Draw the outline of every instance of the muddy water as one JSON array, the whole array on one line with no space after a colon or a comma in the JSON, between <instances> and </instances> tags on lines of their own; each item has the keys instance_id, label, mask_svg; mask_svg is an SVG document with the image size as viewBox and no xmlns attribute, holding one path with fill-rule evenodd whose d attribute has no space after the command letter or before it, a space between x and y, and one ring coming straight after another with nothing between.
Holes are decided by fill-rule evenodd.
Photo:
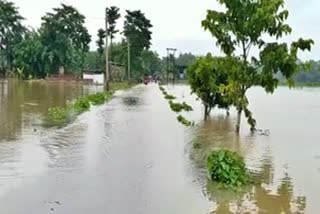
<instances>
[{"instance_id":1,"label":"muddy water","mask_svg":"<svg viewBox=\"0 0 320 214\"><path fill-rule=\"evenodd\" d=\"M119 92L110 103L93 109L79 116L75 122L63 128L45 128L41 126L41 115L49 106L62 105L70 98L99 89L86 86L65 84L59 85L11 85L7 82L0 82L0 106L1 126L10 128L1 128L0 159L0 213L40 213L113 213L117 214L138 213L154 214L199 213L316 213L319 208L318 201L320 170L320 145L316 142L320 135L317 124L320 116L317 112L320 108L320 89L297 90L291 91L281 87L274 96L269 96L259 89L250 90L253 111L261 129L270 129L270 135L266 136L261 133L254 135L249 133L245 121L240 138L234 135L234 114L227 118L225 111L215 111L212 118L206 123L202 122L202 105L193 96L189 96L190 90L185 86L168 87L168 91L192 105L195 111L184 115L187 119L195 121L198 125L188 130L176 121L176 114L172 112L156 86L139 86L127 92ZM261 182L237 194L217 189L215 185L207 181L204 166L206 152L223 147L236 151L243 155L250 168ZM194 141L200 143L200 148L193 148Z\"/></svg>"}]
</instances>

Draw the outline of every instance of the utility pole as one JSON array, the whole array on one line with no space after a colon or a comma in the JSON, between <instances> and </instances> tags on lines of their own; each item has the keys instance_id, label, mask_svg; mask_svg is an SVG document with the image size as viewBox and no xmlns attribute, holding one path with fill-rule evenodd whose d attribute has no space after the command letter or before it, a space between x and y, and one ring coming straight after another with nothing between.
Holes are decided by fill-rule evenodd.
<instances>
[{"instance_id":1,"label":"utility pole","mask_svg":"<svg viewBox=\"0 0 320 214\"><path fill-rule=\"evenodd\" d=\"M170 67L169 62L169 50L171 49L167 48L167 72L166 76L167 86L169 83L169 68L170 70L169 65Z\"/></svg>"},{"instance_id":2,"label":"utility pole","mask_svg":"<svg viewBox=\"0 0 320 214\"><path fill-rule=\"evenodd\" d=\"M109 56L108 39L109 34L108 31L108 8L106 8L105 13L106 21L105 19L106 24L105 22L106 27L105 32L106 30L106 45L105 49L106 61L106 70L105 85L106 91L109 91Z\"/></svg>"},{"instance_id":3,"label":"utility pole","mask_svg":"<svg viewBox=\"0 0 320 214\"><path fill-rule=\"evenodd\" d=\"M130 45L130 41L128 37L127 39L128 53L128 78L129 82L131 78L131 56Z\"/></svg>"},{"instance_id":4,"label":"utility pole","mask_svg":"<svg viewBox=\"0 0 320 214\"><path fill-rule=\"evenodd\" d=\"M173 82L175 77L174 71L175 73L175 52L178 50L175 48L168 48L166 49L167 51L167 84L169 84L169 74L171 71L173 74ZM170 67L172 65L172 72ZM171 52L173 53L170 53Z\"/></svg>"}]
</instances>

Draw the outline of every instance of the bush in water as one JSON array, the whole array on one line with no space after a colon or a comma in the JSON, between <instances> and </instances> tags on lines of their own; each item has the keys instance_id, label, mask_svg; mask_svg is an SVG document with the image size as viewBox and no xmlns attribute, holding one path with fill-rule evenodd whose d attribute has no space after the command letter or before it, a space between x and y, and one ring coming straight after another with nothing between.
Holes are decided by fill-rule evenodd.
<instances>
[{"instance_id":1,"label":"bush in water","mask_svg":"<svg viewBox=\"0 0 320 214\"><path fill-rule=\"evenodd\" d=\"M67 108L63 107L53 107L48 109L47 118L53 122L62 122L66 120L67 116L68 113Z\"/></svg>"},{"instance_id":2,"label":"bush in water","mask_svg":"<svg viewBox=\"0 0 320 214\"><path fill-rule=\"evenodd\" d=\"M181 103L175 103L170 100L169 102L170 106L173 111L178 113L179 112L184 111L182 110L187 111L191 111L193 110L191 106L187 105L184 101L181 105Z\"/></svg>"},{"instance_id":3,"label":"bush in water","mask_svg":"<svg viewBox=\"0 0 320 214\"><path fill-rule=\"evenodd\" d=\"M165 97L165 99L169 100L173 100L177 98L176 97L172 95L166 94Z\"/></svg>"},{"instance_id":4,"label":"bush in water","mask_svg":"<svg viewBox=\"0 0 320 214\"><path fill-rule=\"evenodd\" d=\"M241 186L248 184L250 181L250 177L243 158L236 153L228 150L224 150L215 151L210 154L207 159L207 166L210 178L215 181L221 184L225 187L230 188L237 190L241 188Z\"/></svg>"},{"instance_id":5,"label":"bush in water","mask_svg":"<svg viewBox=\"0 0 320 214\"><path fill-rule=\"evenodd\" d=\"M187 111L193 111L193 108L189 105L187 103L183 102L182 105L184 110Z\"/></svg>"},{"instance_id":6,"label":"bush in water","mask_svg":"<svg viewBox=\"0 0 320 214\"><path fill-rule=\"evenodd\" d=\"M159 86L159 88L163 93L165 90L165 88L161 86Z\"/></svg>"},{"instance_id":7,"label":"bush in water","mask_svg":"<svg viewBox=\"0 0 320 214\"><path fill-rule=\"evenodd\" d=\"M194 123L187 120L181 115L180 114L177 118L178 121L184 125L188 127L191 126L195 125L194 124Z\"/></svg>"}]
</instances>

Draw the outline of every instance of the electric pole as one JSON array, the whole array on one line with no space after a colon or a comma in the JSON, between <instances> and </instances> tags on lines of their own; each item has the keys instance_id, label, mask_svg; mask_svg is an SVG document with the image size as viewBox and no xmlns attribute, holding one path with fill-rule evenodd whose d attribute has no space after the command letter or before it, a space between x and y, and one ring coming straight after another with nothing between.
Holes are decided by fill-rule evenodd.
<instances>
[{"instance_id":1,"label":"electric pole","mask_svg":"<svg viewBox=\"0 0 320 214\"><path fill-rule=\"evenodd\" d=\"M108 40L109 33L108 30L108 8L106 8L105 13L106 18L105 22L106 26L105 32L106 30L106 47L105 51L106 59L106 70L105 85L106 91L109 91L109 57Z\"/></svg>"},{"instance_id":2,"label":"electric pole","mask_svg":"<svg viewBox=\"0 0 320 214\"><path fill-rule=\"evenodd\" d=\"M175 74L175 52L178 50L175 48L167 48L167 85L169 82L169 73L172 72L173 76L173 80L174 82ZM172 71L171 69L172 66Z\"/></svg>"}]
</instances>

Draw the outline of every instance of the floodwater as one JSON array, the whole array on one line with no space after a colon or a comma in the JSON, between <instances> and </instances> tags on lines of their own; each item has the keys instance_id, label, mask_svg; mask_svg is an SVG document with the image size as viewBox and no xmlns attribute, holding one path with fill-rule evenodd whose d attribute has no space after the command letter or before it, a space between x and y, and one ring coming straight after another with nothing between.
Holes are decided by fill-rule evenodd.
<instances>
[{"instance_id":1,"label":"floodwater","mask_svg":"<svg viewBox=\"0 0 320 214\"><path fill-rule=\"evenodd\" d=\"M187 86L169 86L167 91L193 106L194 112L182 114L189 120L195 121L198 126L186 128L176 121L177 115L170 110L167 102L156 85L138 86L129 91L116 93L115 98L107 104L97 107L79 116L76 121L63 128L44 128L41 118L48 107L64 104L74 97L102 90L98 87L63 83L25 83L1 81L0 88L0 213L16 214L75 213L149 214L252 213L316 213L320 207L318 200L320 173L320 145L317 140L320 136L318 125L320 118L320 88L290 90L286 88L280 88L273 96L265 94L263 90L255 88L250 91L251 108L258 122L258 129L270 130L270 135L259 133L252 135L244 119L240 137L234 135L234 123L236 118L234 112L227 118L225 111L214 111L210 120L206 122L202 121L202 104L191 95ZM218 148L227 148L237 152L244 156L249 168L254 172L260 183L246 188L238 193L218 189L215 184L208 181L204 166L206 153ZM200 148L193 148L193 142L200 143Z\"/></svg>"}]
</instances>

